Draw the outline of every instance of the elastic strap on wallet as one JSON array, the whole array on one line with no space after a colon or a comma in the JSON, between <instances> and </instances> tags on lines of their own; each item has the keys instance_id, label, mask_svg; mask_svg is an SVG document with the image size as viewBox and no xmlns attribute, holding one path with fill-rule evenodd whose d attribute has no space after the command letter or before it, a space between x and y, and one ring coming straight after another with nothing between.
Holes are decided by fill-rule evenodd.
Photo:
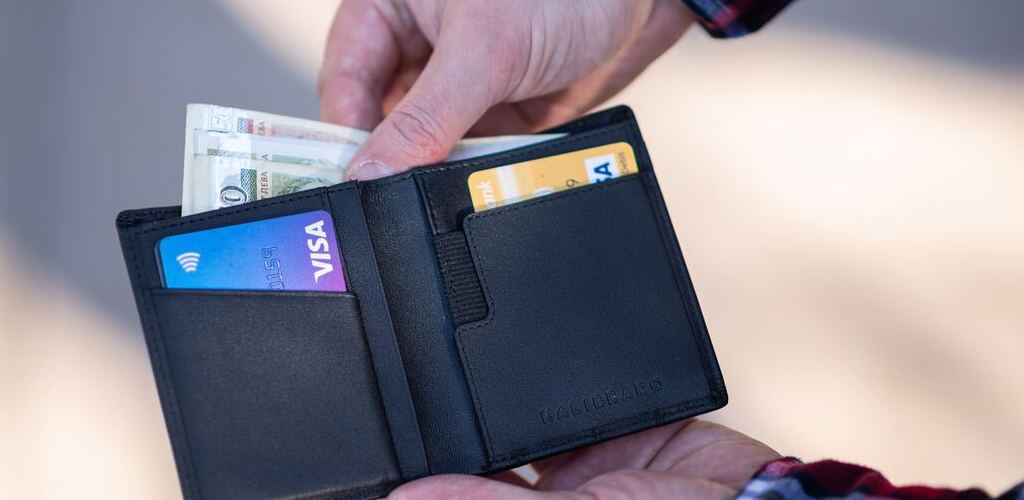
<instances>
[{"instance_id":1,"label":"elastic strap on wallet","mask_svg":"<svg viewBox=\"0 0 1024 500\"><path fill-rule=\"evenodd\" d=\"M453 318L453 322L456 326L481 320L487 316L487 304L468 246L464 233L459 231L436 235L435 243Z\"/></svg>"}]
</instances>

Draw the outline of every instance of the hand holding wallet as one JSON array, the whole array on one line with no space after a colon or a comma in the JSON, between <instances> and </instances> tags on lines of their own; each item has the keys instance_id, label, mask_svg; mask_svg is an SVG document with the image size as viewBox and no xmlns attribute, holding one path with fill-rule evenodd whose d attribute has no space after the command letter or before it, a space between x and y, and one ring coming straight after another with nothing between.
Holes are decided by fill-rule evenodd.
<instances>
[{"instance_id":1,"label":"hand holding wallet","mask_svg":"<svg viewBox=\"0 0 1024 500\"><path fill-rule=\"evenodd\" d=\"M425 167L375 181L345 183L181 218L179 206L121 212L117 222L183 490L189 498L316 497L376 497L411 479L437 473L488 473L521 465L535 459L709 411L726 405L726 392L701 313L645 147L631 110L621 106L582 118L551 131L569 136L508 152ZM321 210L329 214L343 263L346 292L197 290L165 288L155 248L166 237ZM623 141L635 152L638 173L476 212L466 181L473 172Z\"/></svg>"}]
</instances>

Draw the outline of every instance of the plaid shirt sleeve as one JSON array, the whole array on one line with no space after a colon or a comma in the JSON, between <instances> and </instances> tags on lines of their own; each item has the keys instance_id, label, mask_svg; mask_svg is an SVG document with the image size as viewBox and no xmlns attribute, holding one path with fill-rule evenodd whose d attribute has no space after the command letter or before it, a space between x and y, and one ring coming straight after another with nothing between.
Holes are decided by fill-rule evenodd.
<instances>
[{"instance_id":1,"label":"plaid shirt sleeve","mask_svg":"<svg viewBox=\"0 0 1024 500\"><path fill-rule=\"evenodd\" d=\"M682 0L697 16L699 21L710 34L717 38L729 38L741 36L756 31L769 21L785 7L789 4L791 0Z\"/></svg>"},{"instance_id":2,"label":"plaid shirt sleeve","mask_svg":"<svg viewBox=\"0 0 1024 500\"><path fill-rule=\"evenodd\" d=\"M975 488L960 490L922 486L895 486L877 471L861 466L829 460L805 464L792 456L770 462L761 468L737 496L737 500L806 500L822 498L866 498L912 500L985 500L993 498L983 490ZM999 496L997 500L1024 500L1024 482Z\"/></svg>"}]
</instances>

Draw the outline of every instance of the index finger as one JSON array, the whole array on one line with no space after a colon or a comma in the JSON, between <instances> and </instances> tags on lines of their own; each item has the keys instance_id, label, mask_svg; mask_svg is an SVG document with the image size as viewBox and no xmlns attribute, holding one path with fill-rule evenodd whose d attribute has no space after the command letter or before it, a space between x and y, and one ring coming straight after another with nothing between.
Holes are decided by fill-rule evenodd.
<instances>
[{"instance_id":1,"label":"index finger","mask_svg":"<svg viewBox=\"0 0 1024 500\"><path fill-rule=\"evenodd\" d=\"M335 17L326 42L324 60L320 70L318 83L322 120L368 130L374 128L382 119L382 101L384 92L400 60L400 49L395 31L401 28L394 5L389 2L378 2L371 0L345 0L341 5Z\"/></svg>"}]
</instances>

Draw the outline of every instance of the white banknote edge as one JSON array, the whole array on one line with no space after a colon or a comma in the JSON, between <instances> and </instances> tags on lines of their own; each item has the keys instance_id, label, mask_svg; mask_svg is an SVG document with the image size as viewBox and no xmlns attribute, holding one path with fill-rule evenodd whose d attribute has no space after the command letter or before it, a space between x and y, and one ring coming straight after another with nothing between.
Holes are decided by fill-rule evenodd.
<instances>
[{"instance_id":1,"label":"white banknote edge","mask_svg":"<svg viewBox=\"0 0 1024 500\"><path fill-rule=\"evenodd\" d=\"M206 152L196 151L198 134L208 134L229 139L225 142L231 152L247 155L277 155L308 159L311 163L308 168L319 170L330 167L323 163L333 163L343 178L349 162L358 147L370 134L366 131L312 120L215 105L193 103L187 106L184 168L182 191L182 215L189 215L218 208L215 200L211 199L201 202L196 196L212 197L208 189L197 189L201 174L204 188L217 183L210 177L213 173L205 162L206 172L196 172L198 158ZM528 146L563 137L568 134L538 134L471 138L460 141L446 161L456 161L474 158ZM236 130L239 118L319 133L324 137L339 139L341 141L325 141L293 137L244 133ZM289 162L266 162L281 165L282 169L293 171L306 165Z\"/></svg>"}]
</instances>

